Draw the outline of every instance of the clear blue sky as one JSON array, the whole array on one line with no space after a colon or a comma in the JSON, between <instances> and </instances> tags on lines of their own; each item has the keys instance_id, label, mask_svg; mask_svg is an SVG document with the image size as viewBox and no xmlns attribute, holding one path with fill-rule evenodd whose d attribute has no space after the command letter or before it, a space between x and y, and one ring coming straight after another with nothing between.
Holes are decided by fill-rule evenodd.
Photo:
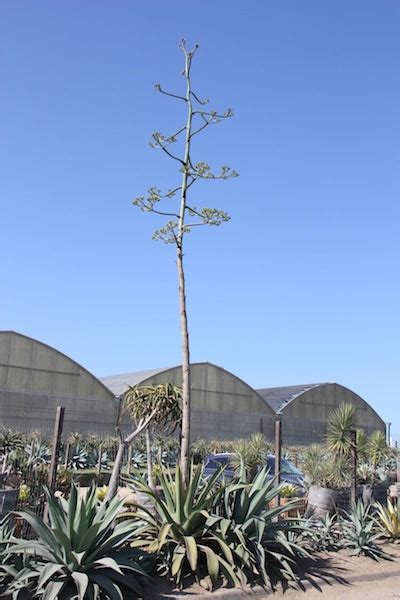
<instances>
[{"instance_id":1,"label":"clear blue sky","mask_svg":"<svg viewBox=\"0 0 400 600\"><path fill-rule=\"evenodd\" d=\"M177 364L180 358L176 280L173 249L150 240L156 221L132 207L131 200L152 185L172 185L177 181L173 165L147 144L151 131L165 131L180 123L179 105L154 92L157 81L178 91L183 83L178 42L181 36L201 44L192 73L199 93L212 99L211 107L234 107L235 118L213 129L200 142L194 158L216 165L228 164L240 171L240 178L226 183L209 183L196 191L195 202L228 210L233 220L219 229L197 230L187 243L188 298L193 361L207 360L225 367L256 387L328 381L343 383L365 397L393 427L395 435L400 438L399 391L400 286L399 282L400 156L400 3L393 0L262 1L203 0L200 4L174 0L2 1L0 9L0 131L1 234L0 238L1 328L18 330L57 347L99 375Z\"/></svg>"}]
</instances>

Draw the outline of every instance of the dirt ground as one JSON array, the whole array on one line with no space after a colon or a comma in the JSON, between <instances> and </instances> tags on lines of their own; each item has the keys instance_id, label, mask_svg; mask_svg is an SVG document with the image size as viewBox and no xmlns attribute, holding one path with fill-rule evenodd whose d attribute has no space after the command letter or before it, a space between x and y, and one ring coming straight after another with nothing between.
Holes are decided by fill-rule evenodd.
<instances>
[{"instance_id":1,"label":"dirt ground","mask_svg":"<svg viewBox=\"0 0 400 600\"><path fill-rule=\"evenodd\" d=\"M377 600L400 599L400 545L387 544L385 549L392 559L378 562L366 557L355 557L344 551L321 555L321 563L318 571L319 577L314 576L310 581L305 581L304 585L305 589L300 591L291 589L287 590L278 590L273 594L267 595L260 589L255 593L246 593L241 590L217 590L211 594L197 585L180 591L176 590L155 588L145 595L148 600L158 599L173 600L242 600L246 599L269 600Z\"/></svg>"},{"instance_id":2,"label":"dirt ground","mask_svg":"<svg viewBox=\"0 0 400 600\"><path fill-rule=\"evenodd\" d=\"M353 557L343 552L335 554L330 554L327 563L327 571L341 580L337 581L328 576L327 581L315 580L314 584L319 587L314 587L308 583L305 591L297 591L291 590L284 592L278 591L272 597L268 595L269 600L298 600L302 599L337 600L383 600L400 598L400 546L388 544L385 548L392 557L392 561L384 560L377 562L365 557Z\"/></svg>"}]
</instances>

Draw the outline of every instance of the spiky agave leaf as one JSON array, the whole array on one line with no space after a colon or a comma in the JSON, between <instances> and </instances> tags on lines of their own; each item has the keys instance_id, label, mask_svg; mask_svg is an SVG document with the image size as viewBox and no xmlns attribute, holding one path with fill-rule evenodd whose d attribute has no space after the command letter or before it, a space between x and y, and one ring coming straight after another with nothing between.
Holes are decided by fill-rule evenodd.
<instances>
[{"instance_id":1,"label":"spiky agave leaf","mask_svg":"<svg viewBox=\"0 0 400 600\"><path fill-rule=\"evenodd\" d=\"M380 546L376 543L381 534L375 530L375 526L376 522L371 513L371 506L366 506L359 500L355 505L353 502L350 512L346 514L347 520L343 522L343 530L344 536L343 541L343 545L351 550L352 554L359 555L363 555L379 561L382 557L388 559L389 557Z\"/></svg>"},{"instance_id":2,"label":"spiky agave leaf","mask_svg":"<svg viewBox=\"0 0 400 600\"><path fill-rule=\"evenodd\" d=\"M160 478L163 499L157 495L143 480L135 482L134 486L146 494L153 506L154 512L141 507L133 516L135 523L135 540L132 545L146 548L151 552L157 552L163 559L166 571L173 577L178 584L182 584L185 575L192 572L199 581L206 573L215 582L223 576L233 585L239 585L239 579L232 565L232 551L214 530L211 510L218 495L218 480L221 474L221 469L206 481L203 477L203 468L192 466L188 485L184 487L179 465L174 475L167 469L163 469Z\"/></svg>"},{"instance_id":3,"label":"spiky agave leaf","mask_svg":"<svg viewBox=\"0 0 400 600\"><path fill-rule=\"evenodd\" d=\"M128 546L128 541L132 535L132 523L124 521L115 525L115 519L122 506L122 501L115 498L109 503L98 504L94 486L85 497L80 495L76 487L73 483L68 500L63 499L59 502L46 490L48 509L48 522L44 522L39 516L29 511L21 511L16 513L28 522L37 535L37 540L14 540L9 549L9 556L22 555L30 559L29 565L14 578L7 591L13 594L26 580L34 583L35 595L43 595L43 598L77 598L81 600L88 598L96 599L103 595L117 598L129 593L141 593L143 583L147 578L142 555Z\"/></svg>"}]
</instances>

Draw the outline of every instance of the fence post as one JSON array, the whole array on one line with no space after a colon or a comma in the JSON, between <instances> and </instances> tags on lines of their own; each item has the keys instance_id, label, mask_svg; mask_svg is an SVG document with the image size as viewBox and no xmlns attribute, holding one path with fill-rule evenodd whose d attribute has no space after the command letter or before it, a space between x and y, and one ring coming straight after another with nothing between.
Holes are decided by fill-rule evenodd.
<instances>
[{"instance_id":1,"label":"fence post","mask_svg":"<svg viewBox=\"0 0 400 600\"><path fill-rule=\"evenodd\" d=\"M64 465L64 469L66 469L68 468L69 458L70 449L70 445L69 441L66 445L65 454Z\"/></svg>"},{"instance_id":2,"label":"fence post","mask_svg":"<svg viewBox=\"0 0 400 600\"><path fill-rule=\"evenodd\" d=\"M275 479L276 485L279 485L281 480L281 463L282 441L282 426L281 415L277 414L275 420ZM276 498L276 503L278 507L280 504L280 494Z\"/></svg>"},{"instance_id":3,"label":"fence post","mask_svg":"<svg viewBox=\"0 0 400 600\"><path fill-rule=\"evenodd\" d=\"M128 459L127 470L127 475L129 476L131 473L132 452L133 449L131 444L130 446L129 444L128 451L128 456L127 461Z\"/></svg>"},{"instance_id":4,"label":"fence post","mask_svg":"<svg viewBox=\"0 0 400 600\"><path fill-rule=\"evenodd\" d=\"M102 456L103 454L102 445L101 443L99 444L98 453L97 474L97 483L99 483L100 476L101 474Z\"/></svg>"},{"instance_id":5,"label":"fence post","mask_svg":"<svg viewBox=\"0 0 400 600\"><path fill-rule=\"evenodd\" d=\"M55 489L57 469L59 453L60 449L61 439L64 418L65 408L61 406L58 406L57 409L55 422L54 429L52 447L52 452L49 475L48 480L48 486L51 493L54 493Z\"/></svg>"},{"instance_id":6,"label":"fence post","mask_svg":"<svg viewBox=\"0 0 400 600\"><path fill-rule=\"evenodd\" d=\"M351 499L352 503L356 503L357 499L357 443L356 430L352 430L351 433Z\"/></svg>"}]
</instances>

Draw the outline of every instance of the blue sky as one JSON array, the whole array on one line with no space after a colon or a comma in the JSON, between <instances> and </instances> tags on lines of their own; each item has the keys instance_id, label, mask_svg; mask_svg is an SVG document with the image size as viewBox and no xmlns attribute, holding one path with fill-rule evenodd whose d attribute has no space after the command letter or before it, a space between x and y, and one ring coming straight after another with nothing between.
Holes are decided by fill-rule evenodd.
<instances>
[{"instance_id":1,"label":"blue sky","mask_svg":"<svg viewBox=\"0 0 400 600\"><path fill-rule=\"evenodd\" d=\"M200 46L192 71L196 89L217 108L234 107L235 117L209 131L194 148L195 158L216 165L229 164L240 172L238 180L205 184L194 193L194 202L227 210L233 219L221 228L197 230L189 236L186 250L192 359L218 363L257 387L328 381L343 383L365 397L393 427L394 434L400 439L398 384L400 322L399 311L400 69L400 4L392 0L249 2L204 0L199 4L180 1L65 0L33 2L3 0L0 9L0 131L0 178L2 234L0 238L1 328L18 330L57 347L99 375L178 364L180 357L176 279L173 248L150 241L158 222L131 206L131 200L152 185L169 186L178 181L174 165L147 145L151 132L172 130L184 117L179 105L154 91L155 82L178 91L183 84L178 40L183 36Z\"/></svg>"}]
</instances>

